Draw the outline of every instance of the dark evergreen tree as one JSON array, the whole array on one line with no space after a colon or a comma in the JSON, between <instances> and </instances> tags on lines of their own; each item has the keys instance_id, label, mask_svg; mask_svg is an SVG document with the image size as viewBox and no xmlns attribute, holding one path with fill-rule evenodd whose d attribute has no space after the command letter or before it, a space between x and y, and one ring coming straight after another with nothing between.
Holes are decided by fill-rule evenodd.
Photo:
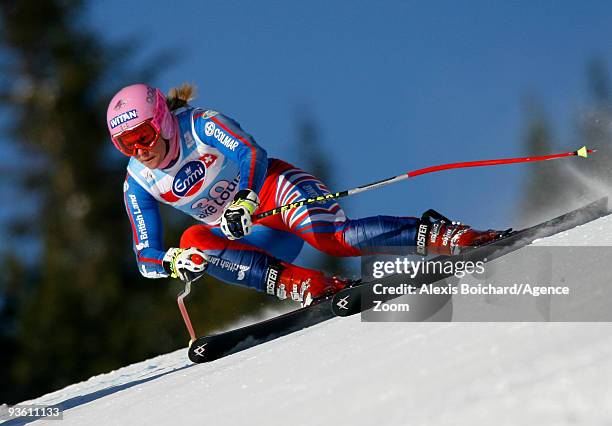
<instances>
[{"instance_id":1,"label":"dark evergreen tree","mask_svg":"<svg viewBox=\"0 0 612 426\"><path fill-rule=\"evenodd\" d=\"M525 222L533 222L576 207L595 198L612 193L612 112L612 101L608 74L604 60L593 60L588 64L587 80L589 92L589 101L586 107L581 109L576 120L576 136L572 143L572 147L586 146L598 152L585 161L581 160L570 162L546 162L530 168L527 179L521 212ZM525 139L525 148L527 155L540 155L567 147L567 143L562 145L553 143L550 127L541 108L534 101L527 103L528 129Z\"/></svg>"},{"instance_id":2,"label":"dark evergreen tree","mask_svg":"<svg viewBox=\"0 0 612 426\"><path fill-rule=\"evenodd\" d=\"M579 186L561 161L550 161L526 166L528 171L524 187L524 196L520 206L521 218L525 225L546 219L567 209L574 204L572 200L579 192ZM559 149L559 145L554 143L551 128L543 109L535 99L531 98L524 103L528 122L524 142L524 147L526 155L535 156L551 154Z\"/></svg>"},{"instance_id":3,"label":"dark evergreen tree","mask_svg":"<svg viewBox=\"0 0 612 426\"><path fill-rule=\"evenodd\" d=\"M2 364L0 402L14 403L134 362L185 346L188 338L174 300L182 285L176 281L143 279L138 273L131 248L130 231L123 204L121 188L125 174L126 159L114 151L107 135L105 116L107 102L116 90L130 83L148 80L145 73L117 69L123 62L116 51L84 26L81 20L82 2L77 0L8 0L1 3L1 44L3 56L0 95L1 108L10 112L9 136L27 155L17 169L21 176L22 202L29 193L36 196L35 208L14 205L13 229L38 241L39 251L32 251L14 240L9 251L3 255L0 294L0 340ZM207 332L261 307L265 297L252 291L219 284L208 284L203 278L188 301L198 330ZM168 228L168 245L177 245L179 232L187 224L174 222Z\"/></svg>"},{"instance_id":4,"label":"dark evergreen tree","mask_svg":"<svg viewBox=\"0 0 612 426\"><path fill-rule=\"evenodd\" d=\"M329 187L330 191L337 190L332 165L324 150L321 146L322 140L319 127L312 115L303 107L296 115L297 133L296 144L299 155L302 160L297 166L317 177ZM318 257L318 264L312 266L320 269L329 274L342 274L345 269L345 263L342 258L330 256L320 253Z\"/></svg>"},{"instance_id":5,"label":"dark evergreen tree","mask_svg":"<svg viewBox=\"0 0 612 426\"><path fill-rule=\"evenodd\" d=\"M588 162L576 165L582 174L593 180L593 184L602 188L611 188L608 192L612 192L612 153L612 101L609 77L605 63L600 59L595 59L588 64L588 74L589 104L581 113L577 121L578 135L584 145L599 150Z\"/></svg>"}]
</instances>

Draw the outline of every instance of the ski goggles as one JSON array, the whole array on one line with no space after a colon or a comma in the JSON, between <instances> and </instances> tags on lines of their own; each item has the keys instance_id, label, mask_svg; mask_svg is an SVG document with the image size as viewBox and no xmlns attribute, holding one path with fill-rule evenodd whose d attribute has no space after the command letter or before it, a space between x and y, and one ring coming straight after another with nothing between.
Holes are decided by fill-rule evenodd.
<instances>
[{"instance_id":1,"label":"ski goggles","mask_svg":"<svg viewBox=\"0 0 612 426\"><path fill-rule=\"evenodd\" d=\"M152 150L160 139L160 130L153 124L151 120L147 120L131 128L129 128L111 137L114 144L117 149L127 156L134 156L139 148L147 151Z\"/></svg>"}]
</instances>

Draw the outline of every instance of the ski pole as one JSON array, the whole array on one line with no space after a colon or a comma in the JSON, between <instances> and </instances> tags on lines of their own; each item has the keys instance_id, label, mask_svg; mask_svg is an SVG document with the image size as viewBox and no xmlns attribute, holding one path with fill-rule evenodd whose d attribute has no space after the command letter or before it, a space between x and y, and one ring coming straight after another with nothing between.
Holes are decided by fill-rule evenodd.
<instances>
[{"instance_id":1,"label":"ski pole","mask_svg":"<svg viewBox=\"0 0 612 426\"><path fill-rule=\"evenodd\" d=\"M347 190L328 194L291 203L266 211L254 215L254 219L260 219L302 206L353 195L390 184L421 175L445 170L474 167L491 166L505 164L522 163L543 161L575 156L587 158L589 154L596 152L584 146L576 151L540 156L485 160L451 163L432 166L407 172L400 175Z\"/></svg>"},{"instance_id":2,"label":"ski pole","mask_svg":"<svg viewBox=\"0 0 612 426\"><path fill-rule=\"evenodd\" d=\"M185 304L184 299L190 294L191 290L191 284L195 281L202 277L204 274L202 271L199 275L193 276L188 280L186 281L184 290L178 295L177 299L177 303L183 319L190 336L189 346L191 346L192 342L196 340L196 335ZM204 257L199 254L191 254L190 259L192 261L199 265L200 265L206 261Z\"/></svg>"},{"instance_id":3,"label":"ski pole","mask_svg":"<svg viewBox=\"0 0 612 426\"><path fill-rule=\"evenodd\" d=\"M189 346L191 346L191 343L196 340L196 335L184 302L184 298L190 293L191 289L191 281L187 281L184 290L178 295L177 302L182 316L189 333L190 339Z\"/></svg>"}]
</instances>

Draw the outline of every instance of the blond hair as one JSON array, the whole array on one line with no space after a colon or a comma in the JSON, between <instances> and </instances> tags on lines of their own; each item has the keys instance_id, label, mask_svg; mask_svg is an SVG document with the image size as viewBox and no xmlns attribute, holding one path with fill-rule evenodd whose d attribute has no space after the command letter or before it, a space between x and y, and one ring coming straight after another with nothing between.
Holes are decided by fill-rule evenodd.
<instances>
[{"instance_id":1,"label":"blond hair","mask_svg":"<svg viewBox=\"0 0 612 426\"><path fill-rule=\"evenodd\" d=\"M195 98L195 94L197 90L196 86L190 83L183 83L181 86L173 88L169 90L166 99L167 105L171 112L186 105Z\"/></svg>"}]
</instances>

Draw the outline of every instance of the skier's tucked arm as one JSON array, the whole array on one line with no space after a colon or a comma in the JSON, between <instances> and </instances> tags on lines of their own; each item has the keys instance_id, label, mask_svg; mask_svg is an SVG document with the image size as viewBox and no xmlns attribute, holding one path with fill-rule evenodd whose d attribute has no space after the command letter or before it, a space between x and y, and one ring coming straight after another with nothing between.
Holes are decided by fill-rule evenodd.
<instances>
[{"instance_id":1,"label":"skier's tucked arm","mask_svg":"<svg viewBox=\"0 0 612 426\"><path fill-rule=\"evenodd\" d=\"M252 136L242 130L239 124L233 120L220 114L199 113L194 116L194 128L200 140L216 148L239 165L240 173L239 189L232 203L227 206L222 217L220 226L223 233L230 239L239 239L251 233L251 217L259 205L258 194L263 184L267 170L267 152L258 145Z\"/></svg>"},{"instance_id":2,"label":"skier's tucked arm","mask_svg":"<svg viewBox=\"0 0 612 426\"><path fill-rule=\"evenodd\" d=\"M185 281L193 281L201 277L205 271L208 262L207 255L202 251L196 248L171 248L165 251L163 247L163 235L162 224L157 200L149 193L128 173L124 188L124 201L127 213L129 218L133 236L133 246L137 259L139 271L147 278L161 278L170 276Z\"/></svg>"},{"instance_id":3,"label":"skier's tucked arm","mask_svg":"<svg viewBox=\"0 0 612 426\"><path fill-rule=\"evenodd\" d=\"M163 266L163 259L166 252L163 247L163 232L158 201L149 193L128 173L124 186L124 201L132 232L133 246L136 256L139 270L144 277L151 278L160 278L169 276Z\"/></svg>"}]
</instances>

